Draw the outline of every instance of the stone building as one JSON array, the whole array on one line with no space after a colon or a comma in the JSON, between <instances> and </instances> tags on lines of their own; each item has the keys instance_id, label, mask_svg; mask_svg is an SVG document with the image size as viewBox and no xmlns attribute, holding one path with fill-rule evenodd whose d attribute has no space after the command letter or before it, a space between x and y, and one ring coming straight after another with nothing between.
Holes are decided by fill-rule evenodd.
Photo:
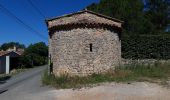
<instances>
[{"instance_id":1,"label":"stone building","mask_svg":"<svg viewBox=\"0 0 170 100\"><path fill-rule=\"evenodd\" d=\"M114 69L115 67L120 65L121 61L121 44L120 35L122 28L122 21L106 16L92 12L92 11L85 10L75 13L66 15L59 17L46 20L49 32L49 55L51 55L51 57L53 65L53 71L55 75L67 74L72 75L77 75L82 76L89 75L93 73L98 73L105 72L111 69Z\"/></svg>"}]
</instances>

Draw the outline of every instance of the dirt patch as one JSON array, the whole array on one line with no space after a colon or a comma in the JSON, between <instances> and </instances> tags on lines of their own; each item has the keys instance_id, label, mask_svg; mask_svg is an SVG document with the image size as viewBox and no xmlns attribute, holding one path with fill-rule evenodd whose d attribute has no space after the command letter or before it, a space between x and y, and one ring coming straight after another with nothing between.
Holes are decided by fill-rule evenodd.
<instances>
[{"instance_id":1,"label":"dirt patch","mask_svg":"<svg viewBox=\"0 0 170 100\"><path fill-rule=\"evenodd\" d=\"M66 89L56 90L56 94L57 100L170 100L170 89L160 86L156 84L145 82L137 82L135 83L130 84L112 83L107 83L100 86L98 86L91 88L85 88L74 90L70 89Z\"/></svg>"}]
</instances>

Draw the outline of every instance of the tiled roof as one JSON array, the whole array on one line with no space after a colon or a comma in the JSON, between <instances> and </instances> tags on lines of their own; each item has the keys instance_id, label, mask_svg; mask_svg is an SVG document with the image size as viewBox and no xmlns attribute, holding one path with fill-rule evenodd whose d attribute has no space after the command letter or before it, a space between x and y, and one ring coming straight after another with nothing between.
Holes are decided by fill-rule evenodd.
<instances>
[{"instance_id":1,"label":"tiled roof","mask_svg":"<svg viewBox=\"0 0 170 100\"><path fill-rule=\"evenodd\" d=\"M25 52L23 51L18 51L14 52L16 53L20 55L21 55Z\"/></svg>"},{"instance_id":2,"label":"tiled roof","mask_svg":"<svg viewBox=\"0 0 170 100\"><path fill-rule=\"evenodd\" d=\"M9 53L9 51L0 51L0 56L2 56Z\"/></svg>"},{"instance_id":3,"label":"tiled roof","mask_svg":"<svg viewBox=\"0 0 170 100\"><path fill-rule=\"evenodd\" d=\"M22 54L21 52L9 51L0 51L0 56L6 55L7 54L13 52L19 55L23 55Z\"/></svg>"},{"instance_id":4,"label":"tiled roof","mask_svg":"<svg viewBox=\"0 0 170 100\"><path fill-rule=\"evenodd\" d=\"M122 28L122 23L124 22L117 19L113 18L103 15L87 10L83 10L85 11L81 11L76 13L65 15L63 16L50 19L47 19L46 22L47 24L49 29L54 27L67 25L70 24L91 24L106 25L113 26L118 28Z\"/></svg>"}]
</instances>

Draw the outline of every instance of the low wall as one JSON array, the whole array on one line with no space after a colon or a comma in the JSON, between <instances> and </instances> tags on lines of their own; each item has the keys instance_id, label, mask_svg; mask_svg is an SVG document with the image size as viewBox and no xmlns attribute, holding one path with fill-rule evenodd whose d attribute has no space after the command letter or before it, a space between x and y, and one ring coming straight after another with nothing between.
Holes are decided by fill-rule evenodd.
<instances>
[{"instance_id":1,"label":"low wall","mask_svg":"<svg viewBox=\"0 0 170 100\"><path fill-rule=\"evenodd\" d=\"M168 60L163 60L149 59L140 59L136 60L128 59L122 59L122 65L138 65L136 64L141 65L153 65L157 63L162 63L162 64L166 63L170 63L170 59Z\"/></svg>"}]
</instances>

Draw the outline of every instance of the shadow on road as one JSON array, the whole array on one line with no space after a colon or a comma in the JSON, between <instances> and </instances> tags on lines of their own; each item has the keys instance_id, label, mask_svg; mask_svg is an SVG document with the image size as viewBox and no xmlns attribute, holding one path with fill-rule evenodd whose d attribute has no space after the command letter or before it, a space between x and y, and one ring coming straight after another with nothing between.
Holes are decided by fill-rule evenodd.
<instances>
[{"instance_id":1,"label":"shadow on road","mask_svg":"<svg viewBox=\"0 0 170 100\"><path fill-rule=\"evenodd\" d=\"M0 94L4 93L5 92L9 90L0 90Z\"/></svg>"}]
</instances>

